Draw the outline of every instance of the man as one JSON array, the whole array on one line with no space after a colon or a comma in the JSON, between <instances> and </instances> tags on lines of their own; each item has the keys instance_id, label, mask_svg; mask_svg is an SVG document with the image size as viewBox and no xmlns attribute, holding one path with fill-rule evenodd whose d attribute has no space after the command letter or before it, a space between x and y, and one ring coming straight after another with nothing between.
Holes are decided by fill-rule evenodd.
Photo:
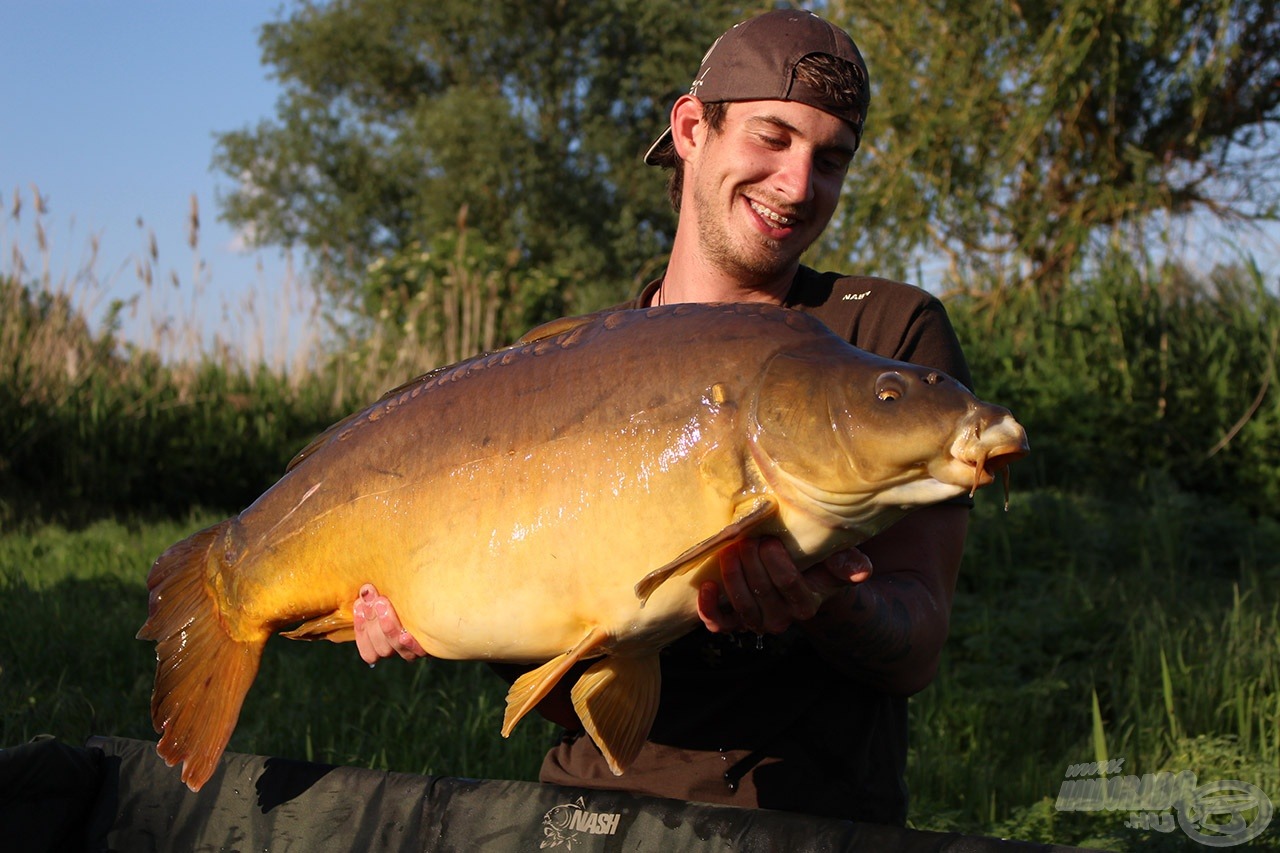
<instances>
[{"instance_id":1,"label":"man","mask_svg":"<svg viewBox=\"0 0 1280 853\"><path fill-rule=\"evenodd\" d=\"M707 630L694 631L662 653L662 703L648 742L624 776L614 776L566 702L570 676L538 709L567 728L562 741L547 755L540 777L547 782L897 824L905 823L906 698L933 680L944 640L969 516L964 502L923 508L863 545L801 573L775 539L747 541L722 559L722 582L703 585L697 607ZM890 281L814 272L798 261L833 216L849 163L859 146L869 97L866 67L849 35L805 11L783 10L760 15L727 31L707 53L691 89L671 109L669 127L644 157L647 163L672 167L671 198L680 216L668 268L628 308L684 302L762 301L811 312L864 350L944 370L969 385L968 369L942 305L920 289ZM400 627L390 603L366 586L356 604L357 641L366 662L396 654L411 660L424 652ZM835 590L819 609L814 600Z\"/></svg>"}]
</instances>

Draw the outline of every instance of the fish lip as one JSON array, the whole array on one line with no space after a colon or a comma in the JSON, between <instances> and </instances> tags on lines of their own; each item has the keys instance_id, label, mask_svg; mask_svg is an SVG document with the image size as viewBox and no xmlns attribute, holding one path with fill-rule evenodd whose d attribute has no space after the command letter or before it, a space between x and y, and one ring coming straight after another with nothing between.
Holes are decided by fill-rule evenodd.
<instances>
[{"instance_id":1,"label":"fish lip","mask_svg":"<svg viewBox=\"0 0 1280 853\"><path fill-rule=\"evenodd\" d=\"M956 459L973 470L973 487L970 494L978 488L993 483L1000 472L1008 468L1010 464L1028 455L1029 449L1028 444L1024 441L999 446L991 450L979 459Z\"/></svg>"},{"instance_id":2,"label":"fish lip","mask_svg":"<svg viewBox=\"0 0 1280 853\"><path fill-rule=\"evenodd\" d=\"M992 477L1012 463L1028 455L1030 451L1029 445L1025 438L1020 442L1012 442L998 447L987 453L986 458L980 462L984 473Z\"/></svg>"},{"instance_id":3,"label":"fish lip","mask_svg":"<svg viewBox=\"0 0 1280 853\"><path fill-rule=\"evenodd\" d=\"M951 448L951 458L957 463L966 467L969 473L970 496L979 488L994 482L998 474L1006 469L1011 463L1028 455L1030 449L1025 429L1005 410L997 407L983 406L971 411L962 423Z\"/></svg>"}]
</instances>

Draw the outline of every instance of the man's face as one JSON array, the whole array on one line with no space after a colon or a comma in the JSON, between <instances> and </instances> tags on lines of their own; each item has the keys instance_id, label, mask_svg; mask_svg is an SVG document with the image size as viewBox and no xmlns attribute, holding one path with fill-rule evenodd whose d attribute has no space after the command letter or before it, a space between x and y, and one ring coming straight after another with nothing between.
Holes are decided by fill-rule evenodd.
<instances>
[{"instance_id":1,"label":"man's face","mask_svg":"<svg viewBox=\"0 0 1280 853\"><path fill-rule=\"evenodd\" d=\"M706 133L694 156L686 159L685 185L691 189L701 247L709 261L747 283L772 279L791 268L828 223L836 207L840 190L857 142L854 132L844 121L808 105L787 101L730 102L721 131Z\"/></svg>"}]
</instances>

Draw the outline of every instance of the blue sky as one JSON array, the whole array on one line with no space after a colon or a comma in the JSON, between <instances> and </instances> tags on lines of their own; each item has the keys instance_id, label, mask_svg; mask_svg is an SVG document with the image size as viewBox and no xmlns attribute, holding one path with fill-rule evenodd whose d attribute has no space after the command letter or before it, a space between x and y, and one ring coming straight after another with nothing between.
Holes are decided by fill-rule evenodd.
<instances>
[{"instance_id":1,"label":"blue sky","mask_svg":"<svg viewBox=\"0 0 1280 853\"><path fill-rule=\"evenodd\" d=\"M193 192L200 206L200 254L206 264L204 310L214 315L224 301L234 305L251 288L268 297L286 273L278 250L253 254L235 250L236 235L217 219L216 193L231 189L227 179L210 171L215 133L246 127L271 115L279 89L261 64L257 38L260 25L275 18L276 4L243 0L77 0L0 0L0 32L5 33L0 54L0 121L0 204L3 210L0 269L12 269L8 251L17 240L30 267L36 257L31 184L37 185L49 208L44 221L51 245L50 259L54 280L72 275L84 262L92 234L101 238L98 267L103 278L112 278L110 298L126 298L139 288L132 259L146 255L147 233L136 224L139 218L156 233L159 278L177 271L182 288L194 289L193 254L186 244L187 213ZM24 206L20 223L9 218L16 190Z\"/></svg>"}]
</instances>

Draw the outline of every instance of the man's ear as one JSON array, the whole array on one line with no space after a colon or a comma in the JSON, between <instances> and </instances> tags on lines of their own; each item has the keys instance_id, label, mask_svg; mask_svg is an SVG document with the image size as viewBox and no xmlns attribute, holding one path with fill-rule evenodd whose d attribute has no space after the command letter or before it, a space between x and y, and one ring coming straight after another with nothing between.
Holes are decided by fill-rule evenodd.
<instances>
[{"instance_id":1,"label":"man's ear","mask_svg":"<svg viewBox=\"0 0 1280 853\"><path fill-rule=\"evenodd\" d=\"M675 150L681 159L688 160L702 144L706 136L707 127L703 121L703 103L694 96L687 94L680 97L672 107L670 122Z\"/></svg>"}]
</instances>

